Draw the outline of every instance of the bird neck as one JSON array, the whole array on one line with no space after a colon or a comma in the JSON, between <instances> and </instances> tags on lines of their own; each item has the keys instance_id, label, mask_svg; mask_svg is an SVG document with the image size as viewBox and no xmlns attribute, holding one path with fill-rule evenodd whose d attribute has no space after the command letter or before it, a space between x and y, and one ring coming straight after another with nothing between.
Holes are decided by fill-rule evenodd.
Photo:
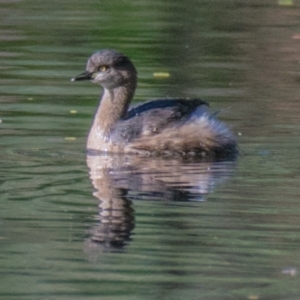
<instances>
[{"instance_id":1,"label":"bird neck","mask_svg":"<svg viewBox=\"0 0 300 300\"><path fill-rule=\"evenodd\" d=\"M93 126L96 131L104 137L109 137L110 134L113 127L117 122L125 117L130 103L134 95L135 85L131 85L118 87L112 90L104 89L102 97L94 119L94 123Z\"/></svg>"}]
</instances>

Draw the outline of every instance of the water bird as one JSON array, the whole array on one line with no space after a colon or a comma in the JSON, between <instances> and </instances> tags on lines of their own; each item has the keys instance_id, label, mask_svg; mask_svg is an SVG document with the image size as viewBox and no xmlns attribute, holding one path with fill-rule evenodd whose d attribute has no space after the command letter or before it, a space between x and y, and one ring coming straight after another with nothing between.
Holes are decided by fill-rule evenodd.
<instances>
[{"instance_id":1,"label":"water bird","mask_svg":"<svg viewBox=\"0 0 300 300\"><path fill-rule=\"evenodd\" d=\"M154 155L171 156L191 156L210 157L214 158L231 156L237 154L237 145L235 137L227 126L216 118L215 114L210 112L207 102L197 98L191 99L176 98L152 100L141 104L130 106L137 86L137 71L130 59L125 55L114 50L106 49L95 52L88 59L85 72L71 79L71 81L89 80L103 87L103 92L87 140L87 150L117 153L129 153L148 156Z\"/></svg>"}]
</instances>

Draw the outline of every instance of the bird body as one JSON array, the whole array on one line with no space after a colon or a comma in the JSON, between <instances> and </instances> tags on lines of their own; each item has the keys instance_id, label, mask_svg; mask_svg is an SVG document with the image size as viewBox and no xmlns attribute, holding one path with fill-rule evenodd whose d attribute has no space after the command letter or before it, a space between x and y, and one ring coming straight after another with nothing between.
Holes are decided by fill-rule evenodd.
<instances>
[{"instance_id":1,"label":"bird body","mask_svg":"<svg viewBox=\"0 0 300 300\"><path fill-rule=\"evenodd\" d=\"M87 145L88 150L123 153L130 153L142 155L185 156L218 157L232 156L238 152L235 138L225 124L217 120L209 111L207 103L199 99L160 99L129 107L134 94L137 82L137 72L131 61L124 55L113 50L102 50L95 53L89 58L85 72L71 79L72 81L87 80L100 84L104 89L88 138Z\"/></svg>"}]
</instances>

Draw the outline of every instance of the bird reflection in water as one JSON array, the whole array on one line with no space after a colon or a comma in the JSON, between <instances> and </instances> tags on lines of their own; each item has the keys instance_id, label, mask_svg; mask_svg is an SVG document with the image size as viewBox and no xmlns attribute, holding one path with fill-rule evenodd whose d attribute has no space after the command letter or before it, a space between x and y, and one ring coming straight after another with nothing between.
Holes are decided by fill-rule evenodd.
<instances>
[{"instance_id":1,"label":"bird reflection in water","mask_svg":"<svg viewBox=\"0 0 300 300\"><path fill-rule=\"evenodd\" d=\"M108 154L90 153L87 157L87 164L90 170L90 179L95 190L93 194L99 201L99 213L97 217L97 223L94 227L90 229L90 234L86 241L86 251L90 253L96 249L107 250L120 249L130 241L130 235L135 226L134 210L132 200L138 200L191 201L204 201L207 194L211 193L216 185L228 179L233 171L235 166L235 161L205 161L189 160L185 161L182 159L148 158L131 155L114 155Z\"/></svg>"}]
</instances>

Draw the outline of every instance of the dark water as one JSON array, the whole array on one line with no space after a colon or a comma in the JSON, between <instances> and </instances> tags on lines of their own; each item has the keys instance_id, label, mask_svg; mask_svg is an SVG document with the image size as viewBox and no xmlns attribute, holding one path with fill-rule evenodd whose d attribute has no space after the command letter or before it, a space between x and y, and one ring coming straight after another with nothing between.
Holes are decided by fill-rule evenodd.
<instances>
[{"instance_id":1,"label":"dark water","mask_svg":"<svg viewBox=\"0 0 300 300\"><path fill-rule=\"evenodd\" d=\"M215 0L205 1L41 1L1 1L0 14L0 108L0 192L0 234L1 252L0 299L300 299L299 269L300 265L300 200L299 196L300 142L299 92L300 68L300 3L296 1ZM83 70L88 56L95 50L108 47L122 51L132 58L139 72L139 85L135 99L141 101L157 97L173 96L201 97L210 103L213 110L220 110L220 118L229 124L238 137L240 156L236 161L202 162L139 158L122 156L91 156L86 159L85 141L100 91L99 87L88 83L71 83L69 79ZM157 72L169 72L170 78L152 76Z\"/></svg>"}]
</instances>

